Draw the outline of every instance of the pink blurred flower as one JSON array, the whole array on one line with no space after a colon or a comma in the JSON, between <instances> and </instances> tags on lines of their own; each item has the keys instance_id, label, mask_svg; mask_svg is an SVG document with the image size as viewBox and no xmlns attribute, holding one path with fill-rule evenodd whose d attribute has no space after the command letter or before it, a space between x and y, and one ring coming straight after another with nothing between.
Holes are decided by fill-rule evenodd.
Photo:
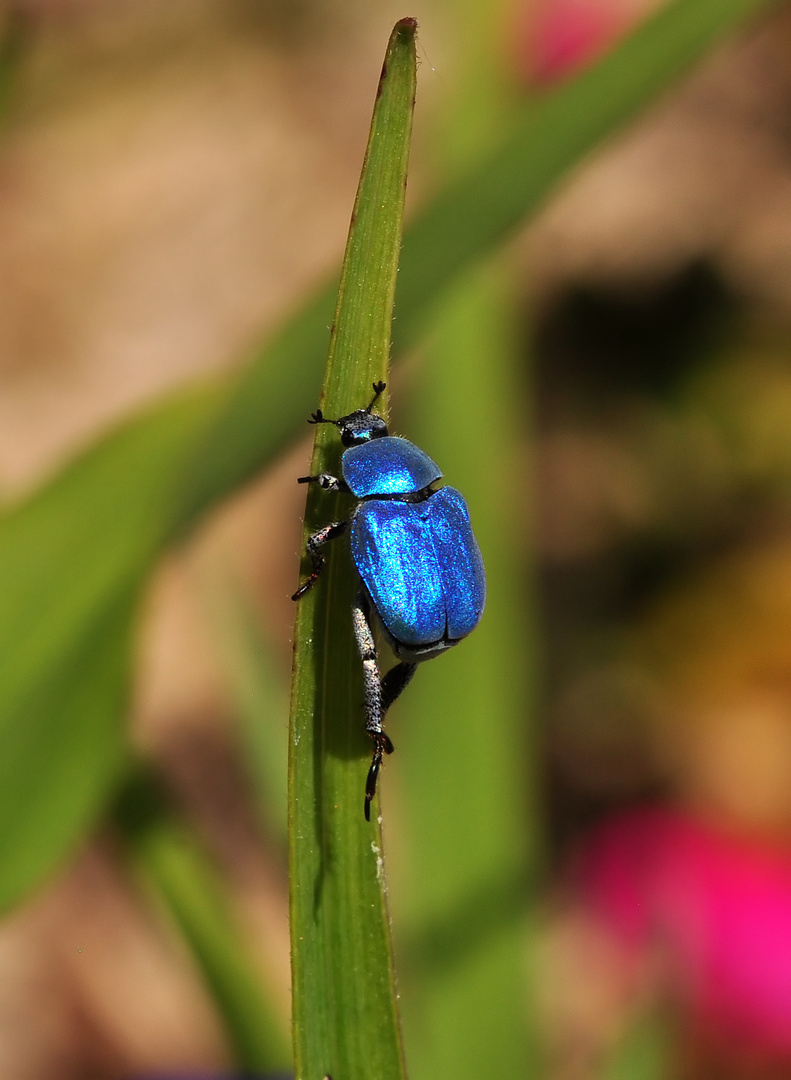
<instances>
[{"instance_id":1,"label":"pink blurred flower","mask_svg":"<svg viewBox=\"0 0 791 1080\"><path fill-rule=\"evenodd\" d=\"M735 1051L756 1051L791 1059L791 850L724 833L680 813L660 809L626 814L608 823L593 836L581 859L583 886L595 912L635 960L658 945L669 960L675 989L697 1033Z\"/></svg>"},{"instance_id":2,"label":"pink blurred flower","mask_svg":"<svg viewBox=\"0 0 791 1080\"><path fill-rule=\"evenodd\" d=\"M659 0L533 0L527 6L518 38L520 54L519 65L529 83L536 86L547 86L569 77L595 60L626 33L647 11L657 6Z\"/></svg>"}]
</instances>

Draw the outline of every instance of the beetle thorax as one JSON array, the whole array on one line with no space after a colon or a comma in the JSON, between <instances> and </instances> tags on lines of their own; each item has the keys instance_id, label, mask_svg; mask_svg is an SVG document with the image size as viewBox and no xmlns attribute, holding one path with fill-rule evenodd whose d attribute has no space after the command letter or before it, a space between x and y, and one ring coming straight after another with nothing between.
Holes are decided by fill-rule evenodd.
<instances>
[{"instance_id":1,"label":"beetle thorax","mask_svg":"<svg viewBox=\"0 0 791 1080\"><path fill-rule=\"evenodd\" d=\"M341 465L343 476L351 492L359 498L380 497L408 497L420 492L442 477L441 471L427 454L408 440L394 436L388 436L352 446L342 456Z\"/></svg>"}]
</instances>

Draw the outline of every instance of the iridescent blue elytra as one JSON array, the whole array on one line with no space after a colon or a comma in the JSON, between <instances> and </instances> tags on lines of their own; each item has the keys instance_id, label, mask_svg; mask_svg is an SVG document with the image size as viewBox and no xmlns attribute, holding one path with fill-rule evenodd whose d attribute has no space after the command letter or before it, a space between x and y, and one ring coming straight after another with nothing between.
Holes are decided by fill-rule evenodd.
<instances>
[{"instance_id":1,"label":"iridescent blue elytra","mask_svg":"<svg viewBox=\"0 0 791 1080\"><path fill-rule=\"evenodd\" d=\"M481 555L471 529L466 503L457 490L446 486L418 503L373 499L361 503L354 516L351 528L351 550L356 567L398 656L417 651L441 651L468 635L479 622L485 599L485 581Z\"/></svg>"},{"instance_id":2,"label":"iridescent blue elytra","mask_svg":"<svg viewBox=\"0 0 791 1080\"><path fill-rule=\"evenodd\" d=\"M318 410L309 422L337 425L345 451L341 460L342 479L326 474L298 478L300 483L318 483L324 490L349 492L360 501L351 518L326 525L306 541L312 565L311 574L292 597L296 601L316 583L325 559L320 548L351 527L350 544L352 557L360 578L360 588L352 610L354 631L364 667L366 730L375 744L366 785L364 812L368 819L382 757L394 749L382 726L385 713L411 679L418 662L429 659L455 645L475 628L484 610L486 586L482 557L473 533L465 500L455 488L434 486L443 476L435 462L423 451L405 439L389 435L384 421L370 410L386 385L376 382L374 397L368 407L331 421ZM399 663L381 678L370 617L375 613Z\"/></svg>"}]
</instances>

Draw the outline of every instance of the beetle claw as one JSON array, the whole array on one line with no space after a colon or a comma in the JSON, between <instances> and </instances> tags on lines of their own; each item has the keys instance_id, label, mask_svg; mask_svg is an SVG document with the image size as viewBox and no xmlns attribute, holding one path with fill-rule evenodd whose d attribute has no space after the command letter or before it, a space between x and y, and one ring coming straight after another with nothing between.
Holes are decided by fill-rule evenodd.
<instances>
[{"instance_id":1,"label":"beetle claw","mask_svg":"<svg viewBox=\"0 0 791 1080\"><path fill-rule=\"evenodd\" d=\"M371 765L368 772L366 781L364 809L366 820L370 822L370 804L375 794L378 775L384 754L391 754L395 750L392 742L385 732L381 731L372 734L374 749Z\"/></svg>"}]
</instances>

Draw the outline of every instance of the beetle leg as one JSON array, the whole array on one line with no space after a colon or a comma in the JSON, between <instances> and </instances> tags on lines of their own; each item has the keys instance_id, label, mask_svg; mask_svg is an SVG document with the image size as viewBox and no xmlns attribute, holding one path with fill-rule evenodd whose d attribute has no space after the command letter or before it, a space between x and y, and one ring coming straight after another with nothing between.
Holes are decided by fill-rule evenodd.
<instances>
[{"instance_id":1,"label":"beetle leg","mask_svg":"<svg viewBox=\"0 0 791 1080\"><path fill-rule=\"evenodd\" d=\"M327 473L307 476L297 478L297 483L318 483L323 490L333 492L348 492L349 488L344 480L335 477Z\"/></svg>"},{"instance_id":2,"label":"beetle leg","mask_svg":"<svg viewBox=\"0 0 791 1080\"><path fill-rule=\"evenodd\" d=\"M416 663L401 662L391 669L382 680L382 709L385 713L400 695L411 680L417 667Z\"/></svg>"},{"instance_id":3,"label":"beetle leg","mask_svg":"<svg viewBox=\"0 0 791 1080\"><path fill-rule=\"evenodd\" d=\"M370 413L371 410L376 401L386 388L386 383L380 380L372 384L374 395L370 403L365 411Z\"/></svg>"},{"instance_id":4,"label":"beetle leg","mask_svg":"<svg viewBox=\"0 0 791 1080\"><path fill-rule=\"evenodd\" d=\"M317 581L325 561L321 549L324 545L344 532L348 528L349 520L345 520L327 525L308 538L306 545L306 551L311 560L312 568L310 575L292 596L292 600L296 601L308 591Z\"/></svg>"},{"instance_id":5,"label":"beetle leg","mask_svg":"<svg viewBox=\"0 0 791 1080\"><path fill-rule=\"evenodd\" d=\"M341 427L343 426L342 421L349 418L345 417L340 419L330 419L325 417L320 407L311 416L307 422L312 425L325 424L329 424ZM363 412L369 413L377 400L386 388L386 383L380 380L372 384L374 395L367 408Z\"/></svg>"},{"instance_id":6,"label":"beetle leg","mask_svg":"<svg viewBox=\"0 0 791 1080\"><path fill-rule=\"evenodd\" d=\"M368 601L361 590L355 600L352 611L354 633L363 664L364 696L367 734L372 738L374 745L372 760L366 781L364 809L366 820L370 820L370 804L375 794L379 769L384 755L394 752L392 742L383 730L382 723L386 707L384 703L383 684L379 674L375 641L368 616Z\"/></svg>"}]
</instances>

